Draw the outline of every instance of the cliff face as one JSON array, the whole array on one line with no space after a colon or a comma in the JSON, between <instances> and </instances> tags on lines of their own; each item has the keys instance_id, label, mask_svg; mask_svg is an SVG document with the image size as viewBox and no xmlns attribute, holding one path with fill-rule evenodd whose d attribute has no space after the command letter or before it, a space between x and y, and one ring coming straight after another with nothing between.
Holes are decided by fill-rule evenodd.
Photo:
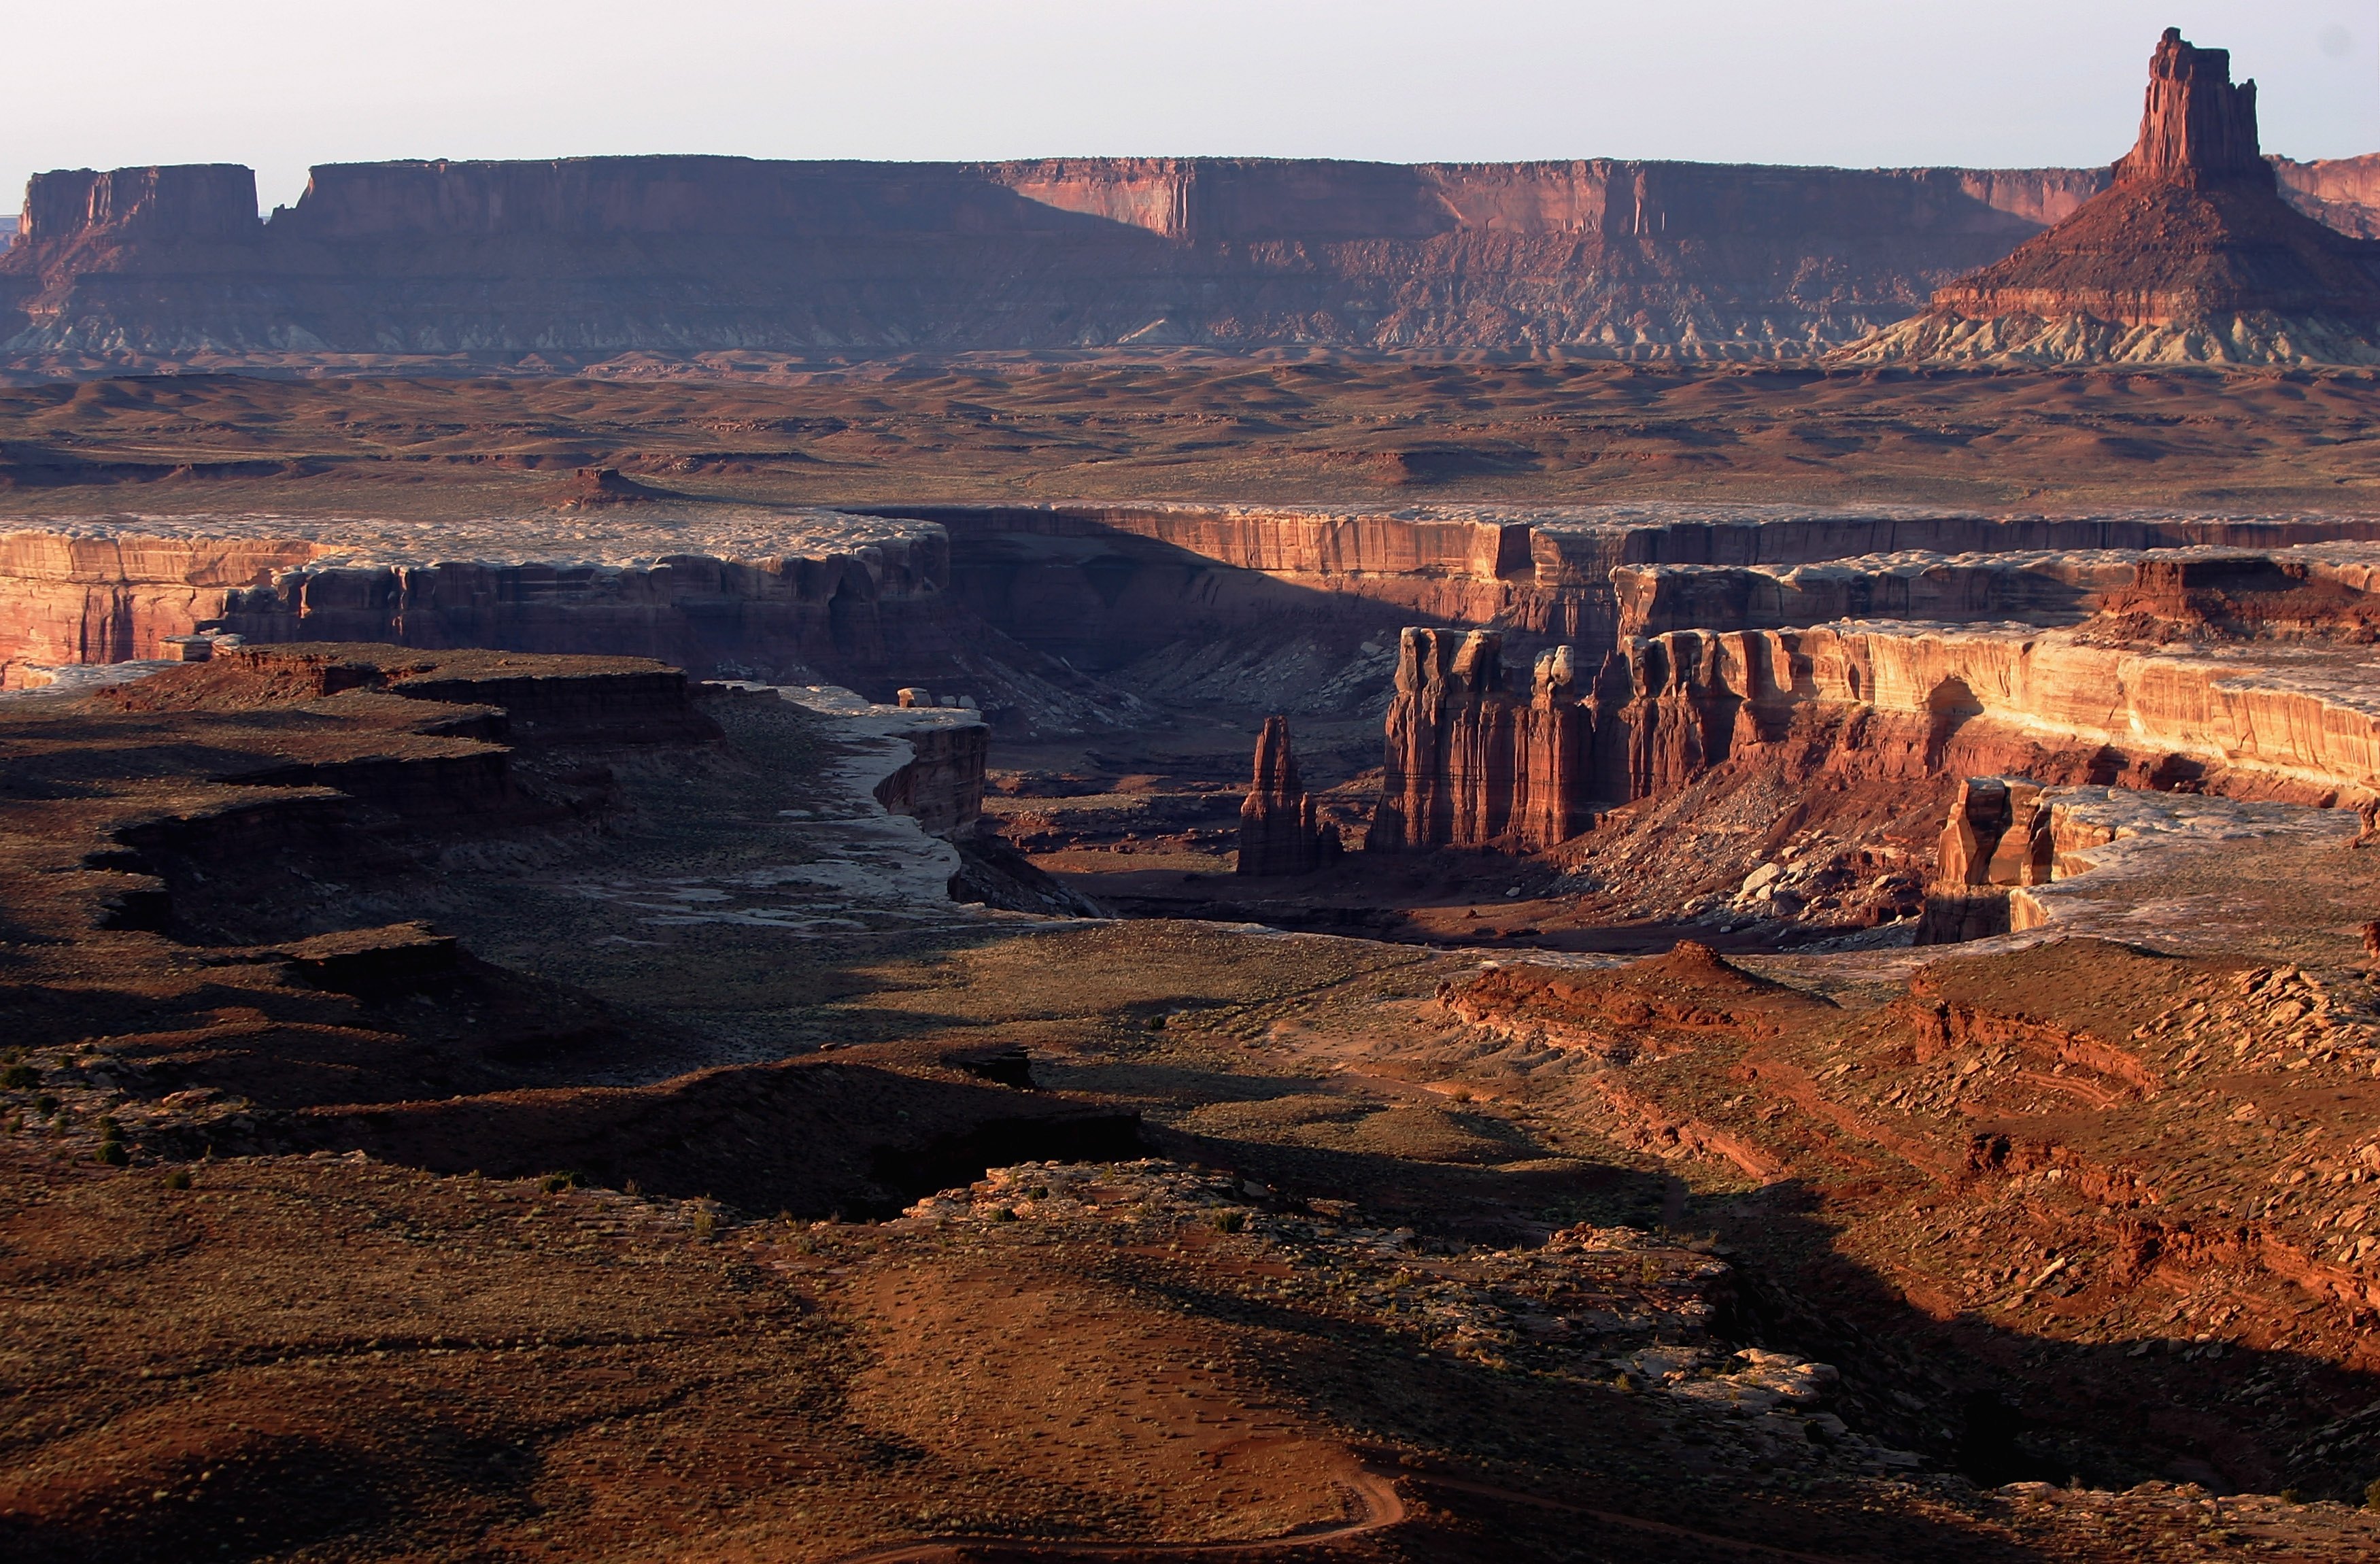
<instances>
[{"instance_id":1,"label":"cliff face","mask_svg":"<svg viewBox=\"0 0 2380 1564\"><path fill-rule=\"evenodd\" d=\"M2098 170L1841 170L1613 162L1414 165L1234 159L1066 159L1002 164L895 164L669 157L322 166L298 204L256 223L248 172L220 167L47 173L28 187L26 239L0 260L0 352L128 361L187 355L898 351L1299 343L1380 349L1563 350L1620 358L1795 358L1850 340L2078 208L2107 178Z\"/></svg>"},{"instance_id":2,"label":"cliff face","mask_svg":"<svg viewBox=\"0 0 2380 1564\"><path fill-rule=\"evenodd\" d=\"M2380 791L2380 725L2354 684L2352 654L2284 656L2265 666L2235 657L2103 644L2059 630L1853 623L1767 632L1678 631L1631 642L1608 661L1595 697L1596 797L1633 798L1672 790L1743 747L1824 731L1838 752L1863 751L1846 763L1874 774L1921 776L1955 769L1980 775L2061 755L2074 770L2048 780L2188 786L2236 795L2331 804Z\"/></svg>"},{"instance_id":3,"label":"cliff face","mask_svg":"<svg viewBox=\"0 0 2380 1564\"><path fill-rule=\"evenodd\" d=\"M1402 631L1394 697L1388 714L1382 794L1365 843L1370 851L1420 850L1438 846L1546 849L1574 835L1590 793L1585 769L1589 723L1573 685L1570 649L1556 648L1539 660L1530 699L1518 701L1505 690L1500 634L1412 627Z\"/></svg>"},{"instance_id":4,"label":"cliff face","mask_svg":"<svg viewBox=\"0 0 2380 1564\"><path fill-rule=\"evenodd\" d=\"M31 531L0 538L0 681L18 667L172 658L171 638L211 630L241 636L252 643L344 640L439 649L483 647L528 651L639 655L731 676L814 674L873 684L950 655L963 632L948 612L946 541L938 527L883 528L843 546L759 559L679 553L641 564L548 562L344 563L341 551L307 538L82 536Z\"/></svg>"},{"instance_id":5,"label":"cliff face","mask_svg":"<svg viewBox=\"0 0 2380 1564\"><path fill-rule=\"evenodd\" d=\"M2380 245L2349 237L2281 200L2275 170L2257 148L2254 83L2231 84L2228 51L2195 48L2169 28L2154 53L2139 140L2112 168L2110 188L1994 265L1937 291L1928 311L1841 354L1843 362L1948 361L2110 361L2380 362Z\"/></svg>"},{"instance_id":6,"label":"cliff face","mask_svg":"<svg viewBox=\"0 0 2380 1564\"><path fill-rule=\"evenodd\" d=\"M1338 828L1318 821L1315 799L1301 787L1286 718L1274 716L1267 719L1255 750L1252 784L1242 806L1236 872L1243 875L1269 876L1309 873L1339 855Z\"/></svg>"},{"instance_id":7,"label":"cliff face","mask_svg":"<svg viewBox=\"0 0 2380 1564\"><path fill-rule=\"evenodd\" d=\"M1606 658L1589 690L1578 687L1567 646L1543 654L1526 702L1504 690L1498 636L1408 629L1388 722L1385 782L1366 847L1395 852L1443 845L1548 848L1587 826L1597 807L1677 794L1720 767L1774 758L1795 782L1898 782L2022 771L2048 782L2171 789L2328 806L2380 796L2380 718L2368 708L2354 649L2297 649L2263 663L2231 653L2104 644L2067 630L1855 622L1771 631L1678 630L1631 638ZM1972 786L1966 836L1943 849L1944 875L1959 885L1991 883L2022 861L2010 793Z\"/></svg>"},{"instance_id":8,"label":"cliff face","mask_svg":"<svg viewBox=\"0 0 2380 1564\"><path fill-rule=\"evenodd\" d=\"M2380 238L2380 154L2367 154L2358 157L2300 163L2285 158L2270 159L2283 198L2298 210L2350 236L2366 239Z\"/></svg>"}]
</instances>

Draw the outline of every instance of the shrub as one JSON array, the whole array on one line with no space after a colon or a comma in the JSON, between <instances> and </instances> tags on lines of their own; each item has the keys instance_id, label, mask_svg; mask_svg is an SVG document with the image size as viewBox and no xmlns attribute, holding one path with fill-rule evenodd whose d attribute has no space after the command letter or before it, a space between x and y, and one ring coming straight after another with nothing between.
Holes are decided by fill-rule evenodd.
<instances>
[{"instance_id":1,"label":"shrub","mask_svg":"<svg viewBox=\"0 0 2380 1564\"><path fill-rule=\"evenodd\" d=\"M188 1170L177 1169L168 1174L164 1182L165 1187L171 1190L185 1191L192 1188L192 1179Z\"/></svg>"},{"instance_id":2,"label":"shrub","mask_svg":"<svg viewBox=\"0 0 2380 1564\"><path fill-rule=\"evenodd\" d=\"M1227 1210L1215 1215L1214 1223L1216 1230L1226 1234L1241 1232L1245 1225L1245 1214L1238 1210Z\"/></svg>"},{"instance_id":3,"label":"shrub","mask_svg":"<svg viewBox=\"0 0 2380 1564\"><path fill-rule=\"evenodd\" d=\"M13 1062L0 1069L0 1089L25 1089L37 1086L41 1080L41 1073L33 1065L21 1062Z\"/></svg>"},{"instance_id":4,"label":"shrub","mask_svg":"<svg viewBox=\"0 0 2380 1564\"><path fill-rule=\"evenodd\" d=\"M36 1112L44 1117L55 1114L60 1107L60 1100L53 1095L43 1094L35 1097L33 1105Z\"/></svg>"},{"instance_id":5,"label":"shrub","mask_svg":"<svg viewBox=\"0 0 2380 1564\"><path fill-rule=\"evenodd\" d=\"M2380 1511L2380 1479L2376 1479L2366 1486L2363 1492L2364 1508Z\"/></svg>"},{"instance_id":6,"label":"shrub","mask_svg":"<svg viewBox=\"0 0 2380 1564\"><path fill-rule=\"evenodd\" d=\"M1013 1208L1003 1206L996 1208L991 1214L990 1220L996 1222L1013 1222L1019 1219L1016 1213Z\"/></svg>"},{"instance_id":7,"label":"shrub","mask_svg":"<svg viewBox=\"0 0 2380 1564\"><path fill-rule=\"evenodd\" d=\"M109 1166L121 1167L128 1163L128 1155L121 1140L109 1140L103 1143L97 1154L99 1161Z\"/></svg>"},{"instance_id":8,"label":"shrub","mask_svg":"<svg viewBox=\"0 0 2380 1564\"><path fill-rule=\"evenodd\" d=\"M694 1236L698 1240L709 1242L717 1232L718 1219L716 1214L708 1210L696 1212L692 1223Z\"/></svg>"},{"instance_id":9,"label":"shrub","mask_svg":"<svg viewBox=\"0 0 2380 1564\"><path fill-rule=\"evenodd\" d=\"M581 1187L583 1181L581 1175L575 1171L561 1171L547 1176L541 1182L543 1192L549 1194L559 1194L573 1188Z\"/></svg>"}]
</instances>

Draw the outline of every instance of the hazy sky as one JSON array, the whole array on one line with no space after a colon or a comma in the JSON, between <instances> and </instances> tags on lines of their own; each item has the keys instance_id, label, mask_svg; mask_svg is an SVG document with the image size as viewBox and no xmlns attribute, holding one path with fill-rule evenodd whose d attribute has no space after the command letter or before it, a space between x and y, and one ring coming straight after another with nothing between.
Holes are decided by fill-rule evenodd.
<instances>
[{"instance_id":1,"label":"hazy sky","mask_svg":"<svg viewBox=\"0 0 2380 1564\"><path fill-rule=\"evenodd\" d=\"M295 200L312 163L421 157L500 158L675 152L795 158L967 159L1093 153L1252 154L1420 161L1610 156L1871 166L2086 164L2112 161L2133 139L2147 56L2164 25L2233 54L2235 74L2260 81L2265 148L2304 159L2380 151L2380 6L2374 0L74 0L37 6L27 0L0 30L0 179L12 193L32 169L199 162L241 162L258 168L263 204Z\"/></svg>"}]
</instances>

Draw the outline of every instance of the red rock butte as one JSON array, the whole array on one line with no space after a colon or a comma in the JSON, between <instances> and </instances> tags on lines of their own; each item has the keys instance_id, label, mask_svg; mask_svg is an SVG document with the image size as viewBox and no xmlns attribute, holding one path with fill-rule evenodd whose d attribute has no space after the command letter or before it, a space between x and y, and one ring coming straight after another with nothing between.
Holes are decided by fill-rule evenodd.
<instances>
[{"instance_id":1,"label":"red rock butte","mask_svg":"<svg viewBox=\"0 0 2380 1564\"><path fill-rule=\"evenodd\" d=\"M1935 292L1929 309L1835 356L1842 363L2205 362L2225 363L2380 363L2380 244L2346 236L2301 213L2281 198L2273 166L2259 152L2254 82L2231 83L2228 51L2196 48L2168 28L2154 55L2138 143L2112 166L2110 187L1997 263Z\"/></svg>"}]
</instances>

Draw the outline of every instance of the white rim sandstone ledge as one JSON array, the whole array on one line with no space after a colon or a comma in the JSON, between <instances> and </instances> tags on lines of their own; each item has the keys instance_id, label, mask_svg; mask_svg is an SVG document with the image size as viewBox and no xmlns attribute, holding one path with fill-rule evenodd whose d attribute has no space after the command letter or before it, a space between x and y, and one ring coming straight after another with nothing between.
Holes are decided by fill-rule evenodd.
<instances>
[{"instance_id":1,"label":"white rim sandstone ledge","mask_svg":"<svg viewBox=\"0 0 2380 1564\"><path fill-rule=\"evenodd\" d=\"M392 568L465 564L650 569L674 557L694 555L754 565L841 552L924 550L947 552L947 532L935 522L811 508L790 510L729 506L676 507L661 503L586 515L553 512L457 520L415 521L367 516L310 517L264 513L157 515L28 520L0 537L0 572L73 580L151 579L152 553L183 563L183 578L194 585L261 585L259 569Z\"/></svg>"},{"instance_id":2,"label":"white rim sandstone ledge","mask_svg":"<svg viewBox=\"0 0 2380 1564\"><path fill-rule=\"evenodd\" d=\"M2227 943L2219 927L2194 930L2184 921L2177 922L2167 882L2192 861L2217 863L2237 875L2254 875L2259 850L2286 845L2325 845L2344 851L2358 838L2362 823L2353 812L2194 795L2091 787L2045 789L2039 803L2052 811L2058 862L2058 877L2047 883L2009 889L2011 940L2032 931L2055 935L2088 932L2138 940L2153 928L2160 944Z\"/></svg>"},{"instance_id":3,"label":"white rim sandstone ledge","mask_svg":"<svg viewBox=\"0 0 2380 1564\"><path fill-rule=\"evenodd\" d=\"M2098 646L2077 639L2072 632L2018 624L1964 624L1848 619L1802 629L1666 632L1658 641L1715 641L1717 671L1730 694L1777 708L1815 700L1913 714L1968 707L1978 716L2040 737L2107 745L2129 753L2153 749L2334 795L2327 802L2353 801L2380 790L2380 655L2367 650L2256 643L2186 649ZM1623 649L1641 661L1647 640ZM1673 655L1672 665L1698 661Z\"/></svg>"}]
</instances>

